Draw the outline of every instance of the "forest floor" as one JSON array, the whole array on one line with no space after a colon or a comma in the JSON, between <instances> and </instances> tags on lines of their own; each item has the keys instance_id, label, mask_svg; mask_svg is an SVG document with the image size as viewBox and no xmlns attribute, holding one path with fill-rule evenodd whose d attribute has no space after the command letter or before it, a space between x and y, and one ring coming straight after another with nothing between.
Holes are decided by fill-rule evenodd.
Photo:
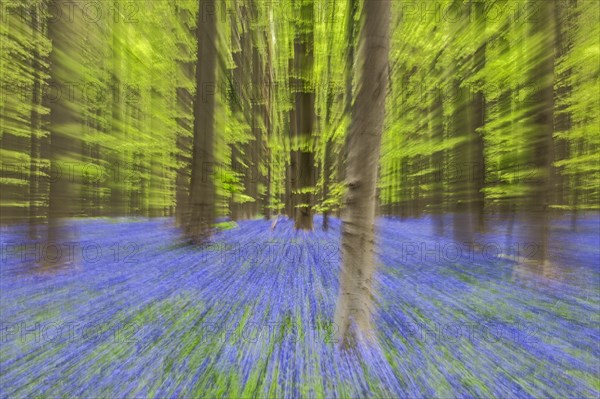
<instances>
[{"instance_id":1,"label":"forest floor","mask_svg":"<svg viewBox=\"0 0 600 399\"><path fill-rule=\"evenodd\" d=\"M599 299L599 224L597 216L581 220L577 231L570 231L568 220L553 222L551 241L551 265L527 265L515 250L520 228L515 223L513 242L507 246L507 223L495 222L473 247L453 242L451 237L435 237L430 219L378 220L379 252L376 303L377 346L340 352L332 340L332 322L338 288L340 221L332 218L330 231L295 232L291 221L281 219L273 232L270 221L244 221L215 235L212 244L203 248L183 245L171 219L92 219L72 221L78 237L58 254L55 247L28 242L25 230L13 226L2 231L2 261L0 265L0 397L210 397L441 397L596 397L600 396ZM34 257L67 259L60 268L35 268Z\"/></svg>"}]
</instances>

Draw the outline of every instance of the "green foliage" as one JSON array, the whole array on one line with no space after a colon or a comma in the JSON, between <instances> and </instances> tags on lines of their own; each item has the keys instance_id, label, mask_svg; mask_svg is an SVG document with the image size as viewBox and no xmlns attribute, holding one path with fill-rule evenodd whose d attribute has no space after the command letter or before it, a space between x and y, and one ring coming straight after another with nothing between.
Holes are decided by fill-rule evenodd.
<instances>
[{"instance_id":1,"label":"green foliage","mask_svg":"<svg viewBox=\"0 0 600 399\"><path fill-rule=\"evenodd\" d=\"M483 194L486 206L500 206L529 194L534 176L550 176L551 207L564 210L598 209L600 198L599 128L600 54L599 10L595 1L556 2L552 33L534 31L526 15L512 13L512 2L501 0L495 18L482 18L479 2L455 1L467 12L456 18L403 14L403 2L393 2L392 43L386 119L379 174L379 200L387 213L442 209L451 210L463 190L456 180L457 170L467 171L460 153L477 137L482 138L484 182L475 188ZM190 184L196 63L197 42L195 29L198 0L144 1L132 20L123 12L130 2L119 0L112 2L119 14L106 13L94 23L77 16L70 21L51 22L48 1L5 2L0 30L0 153L2 164L0 209L5 219L44 221L47 215L50 189L56 177L56 167L72 162L74 214L81 216L123 215L168 216L186 201ZM290 1L226 0L217 4L219 62L215 88L217 138L214 150L215 163L209 175L216 183L218 216L231 215L235 209L246 209L249 216L267 212L282 213L289 202L291 151L312 151L317 177L312 185L299 191L312 194L317 212L339 210L344 192L344 146L350 118L354 64L361 0L353 13L352 1ZM552 84L554 94L551 165L545 171L532 164L535 103L539 89ZM316 121L312 137L290 134L295 91L314 88ZM314 65L311 71L293 71L294 39L311 32L313 36ZM51 91L58 84L64 95L71 86L74 96L65 101L72 118L59 126L50 126ZM50 161L50 129L69 139L76 151ZM549 34L554 47L554 69L551 75L533 78ZM468 124L474 94L483 96L483 123L474 127ZM50 38L51 23L65 23L66 37ZM302 87L293 87L293 78L301 78Z\"/></svg>"}]
</instances>

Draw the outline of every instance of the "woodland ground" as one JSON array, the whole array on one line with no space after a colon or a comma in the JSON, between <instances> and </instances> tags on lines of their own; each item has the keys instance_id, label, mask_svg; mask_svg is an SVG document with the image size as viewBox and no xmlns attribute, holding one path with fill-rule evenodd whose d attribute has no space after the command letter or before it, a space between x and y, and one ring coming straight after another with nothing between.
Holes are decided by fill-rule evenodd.
<instances>
[{"instance_id":1,"label":"woodland ground","mask_svg":"<svg viewBox=\"0 0 600 399\"><path fill-rule=\"evenodd\" d=\"M216 397L540 397L596 397L600 396L599 367L599 224L597 214L580 221L576 232L571 230L568 219L553 222L550 240L552 264L544 266L526 265L516 251L520 228L515 222L511 239L506 237L508 222L494 221L475 247L453 242L451 236L435 237L430 219L378 219L377 347L360 347L341 353L332 342L332 321L338 287L340 221L332 218L330 231L295 232L291 221L281 219L273 232L269 221L257 220L222 225L211 245L202 248L183 245L171 219L91 219L72 221L78 239L62 248L62 267L39 269L32 260L36 257L58 258L57 249L27 241L25 228L15 226L2 230L1 297L0 397Z\"/></svg>"}]
</instances>

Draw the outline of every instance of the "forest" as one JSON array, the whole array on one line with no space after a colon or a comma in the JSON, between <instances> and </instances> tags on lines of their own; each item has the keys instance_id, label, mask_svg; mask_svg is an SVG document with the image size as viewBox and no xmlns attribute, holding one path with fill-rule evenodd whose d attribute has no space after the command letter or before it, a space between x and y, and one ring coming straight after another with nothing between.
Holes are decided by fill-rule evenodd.
<instances>
[{"instance_id":1,"label":"forest","mask_svg":"<svg viewBox=\"0 0 600 399\"><path fill-rule=\"evenodd\" d=\"M591 0L0 0L0 398L49 397L415 398L426 397L599 397L600 389L600 2Z\"/></svg>"}]
</instances>

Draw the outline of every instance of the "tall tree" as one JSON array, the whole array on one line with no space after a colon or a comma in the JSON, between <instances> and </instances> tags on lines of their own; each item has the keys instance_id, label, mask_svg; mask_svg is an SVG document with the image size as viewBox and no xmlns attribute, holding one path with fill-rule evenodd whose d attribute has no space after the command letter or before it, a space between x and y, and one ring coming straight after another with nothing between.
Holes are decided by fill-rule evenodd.
<instances>
[{"instance_id":1,"label":"tall tree","mask_svg":"<svg viewBox=\"0 0 600 399\"><path fill-rule=\"evenodd\" d=\"M43 84L41 63L42 58L38 36L42 36L44 32L44 23L38 11L38 5L34 4L31 11L31 21L32 35L38 40L34 40L34 50L32 56L32 71L33 75L32 96L31 123L30 158L29 189L29 236L33 239L37 239L37 226L39 222L39 211L42 200L41 195L41 182L39 170L40 154L40 150L42 138L42 82Z\"/></svg>"},{"instance_id":2,"label":"tall tree","mask_svg":"<svg viewBox=\"0 0 600 399\"><path fill-rule=\"evenodd\" d=\"M454 163L457 167L454 202L454 231L455 239L459 242L472 242L474 233L483 228L483 190L484 173L483 138L479 129L484 125L484 97L481 84L474 79L485 66L485 41L478 43L475 38L485 32L484 9L484 4L480 2L470 3L468 29L470 36L476 43L476 50L471 54L467 54L458 65L462 65L465 70L462 74L471 77L470 81L461 77L461 71L457 69L454 82L457 95L453 125L455 137L460 139L454 150Z\"/></svg>"},{"instance_id":3,"label":"tall tree","mask_svg":"<svg viewBox=\"0 0 600 399\"><path fill-rule=\"evenodd\" d=\"M295 134L293 145L295 149L291 155L295 158L296 165L295 170L296 187L293 194L295 198L294 205L297 209L295 213L295 229L312 230L313 226L312 203L314 180L314 158L312 148L312 136L315 119L315 96L313 80L314 57L313 53L314 5L312 1L301 0L296 36L294 43L294 72L297 76L295 86L295 110L294 114Z\"/></svg>"},{"instance_id":4,"label":"tall tree","mask_svg":"<svg viewBox=\"0 0 600 399\"><path fill-rule=\"evenodd\" d=\"M52 43L52 50L49 55L50 75L50 83L60 93L49 101L50 158L53 172L49 191L47 243L56 251L45 257L44 263L49 266L70 262L72 257L62 255L63 247L74 240L74 230L65 220L80 214L78 196L80 170L81 140L83 125L82 121L83 109L82 105L76 102L73 93L67 94L68 84L81 76L81 55L80 30L82 26L81 9L73 11L75 16L71 22L65 18L56 18L48 22L48 36Z\"/></svg>"},{"instance_id":5,"label":"tall tree","mask_svg":"<svg viewBox=\"0 0 600 399\"><path fill-rule=\"evenodd\" d=\"M373 276L375 268L374 241L375 237L374 224L375 220L377 175L384 116L386 92L388 84L388 61L390 41L389 35L390 17L390 0L364 2L362 11L363 23L360 33L359 52L357 62L358 84L349 135L346 183L347 188L342 221L342 265L340 279L340 289L335 316L338 342L344 347L358 340L373 340L372 326Z\"/></svg>"},{"instance_id":6,"label":"tall tree","mask_svg":"<svg viewBox=\"0 0 600 399\"><path fill-rule=\"evenodd\" d=\"M444 191L441 171L443 170L444 152L440 150L433 152L432 157L433 167L435 171L433 178L433 196L432 200L433 206L433 220L436 234L440 236L444 233L444 228L443 214L444 208ZM442 143L444 135L443 120L443 112L442 93L439 88L432 93L434 97L431 106L431 122L432 140L438 144Z\"/></svg>"},{"instance_id":7,"label":"tall tree","mask_svg":"<svg viewBox=\"0 0 600 399\"><path fill-rule=\"evenodd\" d=\"M477 80L470 91L468 108L470 143L470 168L469 179L471 187L470 210L472 214L471 219L474 231L482 231L484 228L484 194L483 190L484 186L485 168L483 131L479 130L484 127L485 113L485 100L482 83ZM470 13L475 16L470 19L474 21L472 27L474 32L485 32L485 3L478 1L471 4ZM478 77L485 65L485 59L486 43L485 39L477 48L472 57L471 67L473 76Z\"/></svg>"},{"instance_id":8,"label":"tall tree","mask_svg":"<svg viewBox=\"0 0 600 399\"><path fill-rule=\"evenodd\" d=\"M208 238L214 220L216 192L212 174L208 173L214 167L215 115L215 90L217 58L216 46L217 34L217 16L206 11L215 9L215 0L200 0L197 18L196 32L198 41L196 71L195 70L196 90L194 101L194 135L192 169L189 204L190 215L186 229L187 236L192 242L201 243Z\"/></svg>"},{"instance_id":9,"label":"tall tree","mask_svg":"<svg viewBox=\"0 0 600 399\"><path fill-rule=\"evenodd\" d=\"M553 82L554 78L555 20L555 1L547 1L540 4L539 13L533 17L531 34L534 39L536 51L532 55L532 64L529 78L532 86L537 88L531 95L528 102L529 109L527 116L530 128L526 131L529 142L529 157L531 161L532 173L527 180L528 186L527 197L522 201L525 218L526 237L527 243L531 250L525 248L524 255L528 261L542 267L546 262L548 257L548 212L551 196L550 189L552 185L550 180L553 157L554 105L554 95Z\"/></svg>"},{"instance_id":10,"label":"tall tree","mask_svg":"<svg viewBox=\"0 0 600 399\"><path fill-rule=\"evenodd\" d=\"M267 147L265 156L267 171L265 199L263 205L263 212L265 219L269 220L271 218L272 210L273 172L273 161L272 152L270 144L273 136L273 104L273 74L272 45L269 31L265 30L264 35L265 38L266 56L265 77L263 81L263 95L265 103L263 108Z\"/></svg>"},{"instance_id":11,"label":"tall tree","mask_svg":"<svg viewBox=\"0 0 600 399\"><path fill-rule=\"evenodd\" d=\"M124 140L124 134L121 127L124 125L123 105L122 76L123 60L124 56L122 43L125 39L122 32L122 28L123 22L116 18L113 19L112 34L112 81L114 98L112 99L111 116L111 132L112 136L117 142ZM111 213L116 216L123 216L126 212L125 186L123 183L123 170L126 157L117 150L112 156L115 165L116 175L111 181L112 185L110 192L110 201Z\"/></svg>"}]
</instances>

